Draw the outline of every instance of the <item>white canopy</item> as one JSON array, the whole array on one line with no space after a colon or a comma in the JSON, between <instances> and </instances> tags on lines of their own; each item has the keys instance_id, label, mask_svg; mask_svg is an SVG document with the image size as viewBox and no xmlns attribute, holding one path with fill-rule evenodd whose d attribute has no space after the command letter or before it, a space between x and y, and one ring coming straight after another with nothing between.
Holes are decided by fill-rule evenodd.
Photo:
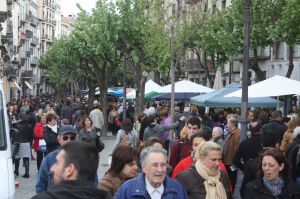
<instances>
[{"instance_id":1,"label":"white canopy","mask_svg":"<svg viewBox=\"0 0 300 199\"><path fill-rule=\"evenodd\" d=\"M175 84L175 93L208 93L214 91L216 91L215 90L208 87L203 86L187 80L183 80L176 83ZM171 84L168 85L163 87L162 86L161 93L171 93Z\"/></svg>"},{"instance_id":2,"label":"white canopy","mask_svg":"<svg viewBox=\"0 0 300 199\"><path fill-rule=\"evenodd\" d=\"M154 91L155 92L161 92L162 86L159 85L150 79L146 82L145 87L145 94L147 94Z\"/></svg>"},{"instance_id":3,"label":"white canopy","mask_svg":"<svg viewBox=\"0 0 300 199\"><path fill-rule=\"evenodd\" d=\"M298 81L277 75L270 78L252 85L248 87L248 96L249 98L260 97L266 97L277 96L290 95L299 94L300 92L300 81ZM242 95L242 90L240 89L240 90L236 91L225 96L226 97L241 97Z\"/></svg>"}]
</instances>

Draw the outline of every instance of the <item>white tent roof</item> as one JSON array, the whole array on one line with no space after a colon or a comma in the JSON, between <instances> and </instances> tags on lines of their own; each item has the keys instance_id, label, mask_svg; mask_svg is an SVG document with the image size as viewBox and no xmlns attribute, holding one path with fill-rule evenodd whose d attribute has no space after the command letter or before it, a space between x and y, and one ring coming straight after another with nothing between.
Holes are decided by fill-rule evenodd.
<instances>
[{"instance_id":1,"label":"white tent roof","mask_svg":"<svg viewBox=\"0 0 300 199\"><path fill-rule=\"evenodd\" d=\"M161 92L162 86L159 85L150 79L146 82L145 87L145 94L147 94L154 91L155 92Z\"/></svg>"},{"instance_id":2,"label":"white tent roof","mask_svg":"<svg viewBox=\"0 0 300 199\"><path fill-rule=\"evenodd\" d=\"M270 78L252 85L248 87L248 96L249 98L258 97L264 97L279 96L288 95L299 94L300 92L300 81L298 81L277 75ZM237 91L236 91L225 96L226 97L241 97L242 95L242 91L241 89Z\"/></svg>"},{"instance_id":3,"label":"white tent roof","mask_svg":"<svg viewBox=\"0 0 300 199\"><path fill-rule=\"evenodd\" d=\"M203 86L187 80L183 80L176 83L175 84L175 93L208 93L214 91L216 91L215 90L208 87ZM171 93L171 84L168 85L163 87L161 90L162 93Z\"/></svg>"}]
</instances>

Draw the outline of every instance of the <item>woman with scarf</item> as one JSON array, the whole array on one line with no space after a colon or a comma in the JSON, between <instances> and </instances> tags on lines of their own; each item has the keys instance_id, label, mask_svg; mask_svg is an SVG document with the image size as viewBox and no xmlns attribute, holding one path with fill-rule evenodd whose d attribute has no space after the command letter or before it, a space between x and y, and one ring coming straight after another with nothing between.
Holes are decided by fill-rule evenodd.
<instances>
[{"instance_id":1,"label":"woman with scarf","mask_svg":"<svg viewBox=\"0 0 300 199\"><path fill-rule=\"evenodd\" d=\"M103 178L100 181L100 189L104 189L110 192L110 193L113 197L115 193L122 184L126 181L137 176L138 174L138 168L137 163L138 155L136 150L129 146L121 145L114 149L112 156L111 166L110 167Z\"/></svg>"},{"instance_id":2,"label":"woman with scarf","mask_svg":"<svg viewBox=\"0 0 300 199\"><path fill-rule=\"evenodd\" d=\"M47 124L44 130L44 138L46 143L47 151L45 152L45 156L58 148L60 145L57 139L59 129L57 123L57 116L53 113L48 113L46 116L46 122Z\"/></svg>"},{"instance_id":3,"label":"woman with scarf","mask_svg":"<svg viewBox=\"0 0 300 199\"><path fill-rule=\"evenodd\" d=\"M183 186L186 190L190 199L227 199L231 198L229 178L224 172L220 170L220 163L222 158L222 154L221 147L217 144L210 141L201 143L197 148L195 157L197 161L191 167L184 171L178 174L176 178Z\"/></svg>"},{"instance_id":4,"label":"woman with scarf","mask_svg":"<svg viewBox=\"0 0 300 199\"><path fill-rule=\"evenodd\" d=\"M261 154L260 159L260 164L258 168L259 176L254 180L249 182L246 186L244 194L244 199L271 199L275 198L282 199L300 199L299 189L298 191L290 176L290 169L287 160L283 154L279 149L273 148L268 148Z\"/></svg>"}]
</instances>

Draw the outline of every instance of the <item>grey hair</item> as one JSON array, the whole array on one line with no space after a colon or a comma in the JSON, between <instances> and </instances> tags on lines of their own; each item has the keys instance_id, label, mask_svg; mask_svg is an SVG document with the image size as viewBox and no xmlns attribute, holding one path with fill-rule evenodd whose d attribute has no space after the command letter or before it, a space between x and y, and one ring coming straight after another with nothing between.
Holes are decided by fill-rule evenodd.
<instances>
[{"instance_id":1,"label":"grey hair","mask_svg":"<svg viewBox=\"0 0 300 199\"><path fill-rule=\"evenodd\" d=\"M163 154L165 159L167 160L167 151L164 149L156 147L150 146L145 148L141 151L140 160L141 164L145 163L146 158L147 158L150 153L159 153Z\"/></svg>"},{"instance_id":2,"label":"grey hair","mask_svg":"<svg viewBox=\"0 0 300 199\"><path fill-rule=\"evenodd\" d=\"M199 145L198 146L196 150L196 156L195 154L196 159L199 159L201 157L205 157L207 156L209 151L220 151L221 153L222 149L221 146L218 144L214 142L210 141L202 143Z\"/></svg>"},{"instance_id":3,"label":"grey hair","mask_svg":"<svg viewBox=\"0 0 300 199\"><path fill-rule=\"evenodd\" d=\"M230 117L228 120L228 122L235 126L236 128L238 125L238 119L234 118L235 117Z\"/></svg>"},{"instance_id":4,"label":"grey hair","mask_svg":"<svg viewBox=\"0 0 300 199\"><path fill-rule=\"evenodd\" d=\"M220 127L214 127L212 131L215 132L213 131L219 132L222 137L223 133L223 129Z\"/></svg>"}]
</instances>

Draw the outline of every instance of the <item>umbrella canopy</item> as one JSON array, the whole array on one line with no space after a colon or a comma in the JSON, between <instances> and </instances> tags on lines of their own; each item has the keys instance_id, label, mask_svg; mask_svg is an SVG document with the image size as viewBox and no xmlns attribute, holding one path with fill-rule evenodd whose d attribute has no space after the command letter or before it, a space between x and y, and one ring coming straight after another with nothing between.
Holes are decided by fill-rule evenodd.
<instances>
[{"instance_id":1,"label":"umbrella canopy","mask_svg":"<svg viewBox=\"0 0 300 199\"><path fill-rule=\"evenodd\" d=\"M203 86L187 80L183 80L176 83L175 84L175 93L208 93L214 91L214 90L208 87ZM171 84L168 85L163 87L162 88L160 92L161 93L171 93Z\"/></svg>"},{"instance_id":2,"label":"umbrella canopy","mask_svg":"<svg viewBox=\"0 0 300 199\"><path fill-rule=\"evenodd\" d=\"M241 85L234 83L233 83L219 90L209 93L197 96L191 98L191 103L194 104L209 107L240 107L241 105L241 97L223 97L226 95L235 91L239 90L241 87ZM260 98L249 98L248 106L251 107L276 107L278 102L278 101L272 98L266 97L262 97Z\"/></svg>"},{"instance_id":3,"label":"umbrella canopy","mask_svg":"<svg viewBox=\"0 0 300 199\"><path fill-rule=\"evenodd\" d=\"M155 97L161 95L161 93L158 93L154 91L151 92L146 94L145 94L144 98L146 102L147 102L151 101L152 97Z\"/></svg>"},{"instance_id":4,"label":"umbrella canopy","mask_svg":"<svg viewBox=\"0 0 300 199\"><path fill-rule=\"evenodd\" d=\"M150 93L154 91L155 92L161 92L159 91L163 88L162 87L150 79L146 82L145 87L145 94L146 94Z\"/></svg>"},{"instance_id":5,"label":"umbrella canopy","mask_svg":"<svg viewBox=\"0 0 300 199\"><path fill-rule=\"evenodd\" d=\"M252 85L248 87L248 96L249 98L258 97L279 96L287 95L291 95L300 93L300 81L293 80L288 78L277 75L270 78ZM226 97L241 97L242 95L242 90L240 89L236 91L225 96Z\"/></svg>"},{"instance_id":6,"label":"umbrella canopy","mask_svg":"<svg viewBox=\"0 0 300 199\"><path fill-rule=\"evenodd\" d=\"M221 70L222 69L218 68L216 73L213 87L214 90L218 90L222 88L223 88L223 84Z\"/></svg>"},{"instance_id":7,"label":"umbrella canopy","mask_svg":"<svg viewBox=\"0 0 300 199\"><path fill-rule=\"evenodd\" d=\"M188 100L192 97L197 95L200 93L175 93L175 100L178 101L184 101ZM171 93L164 93L166 94L162 94L155 97L152 97L152 99L156 101L169 100L171 99Z\"/></svg>"}]
</instances>

